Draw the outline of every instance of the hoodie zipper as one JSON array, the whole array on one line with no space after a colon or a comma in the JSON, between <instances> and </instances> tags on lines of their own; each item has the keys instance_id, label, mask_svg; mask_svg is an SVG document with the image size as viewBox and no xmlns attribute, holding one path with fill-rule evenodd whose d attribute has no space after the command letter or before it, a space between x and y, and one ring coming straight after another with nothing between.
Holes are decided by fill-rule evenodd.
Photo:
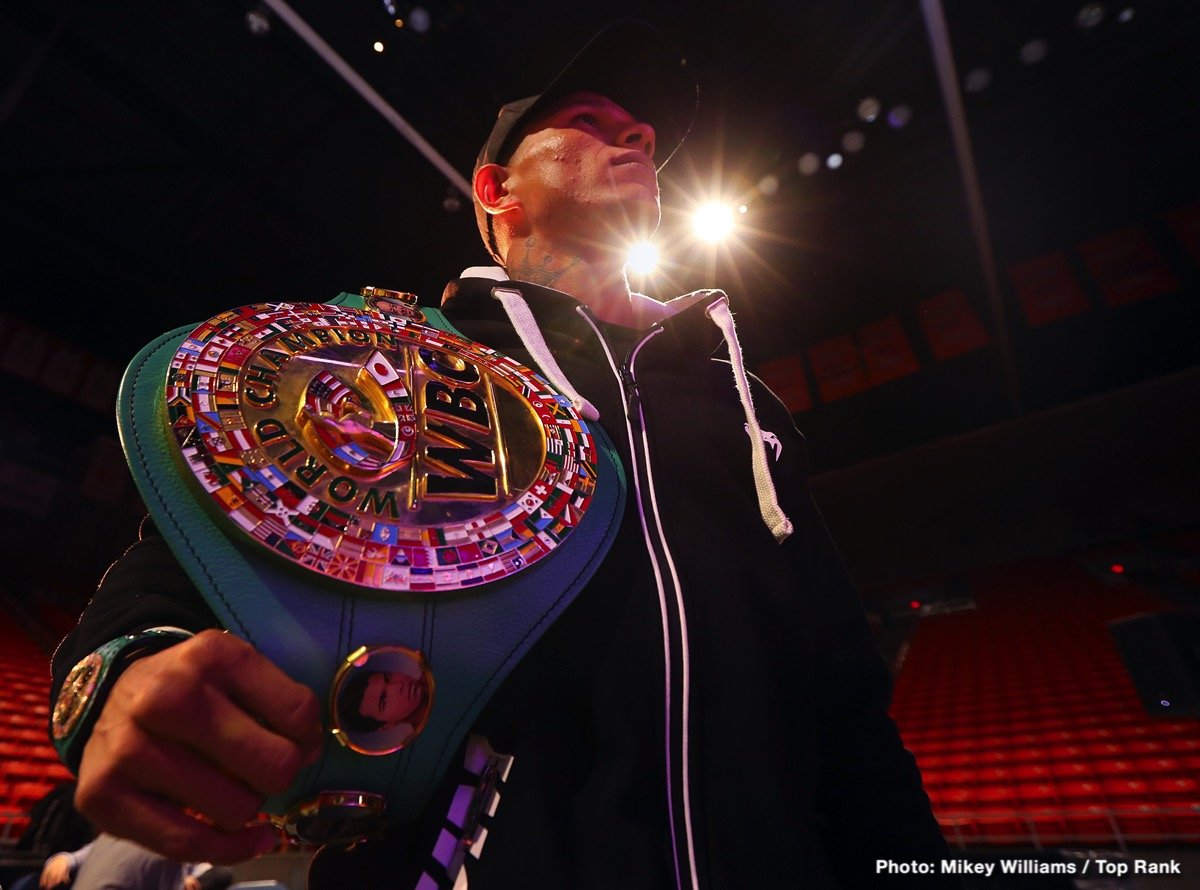
<instances>
[{"instance_id":1,"label":"hoodie zipper","mask_svg":"<svg viewBox=\"0 0 1200 890\"><path fill-rule=\"evenodd\" d=\"M663 633L665 710L665 762L667 803L677 890L699 890L691 812L688 732L690 697L690 673L686 615L680 582L661 522L649 456L649 446L635 371L638 353L652 339L663 332L662 325L656 325L632 348L626 361L618 365L594 315L581 305L577 310L590 326L598 339L623 396L626 428L631 455L635 495L645 543L654 573L659 599Z\"/></svg>"}]
</instances>

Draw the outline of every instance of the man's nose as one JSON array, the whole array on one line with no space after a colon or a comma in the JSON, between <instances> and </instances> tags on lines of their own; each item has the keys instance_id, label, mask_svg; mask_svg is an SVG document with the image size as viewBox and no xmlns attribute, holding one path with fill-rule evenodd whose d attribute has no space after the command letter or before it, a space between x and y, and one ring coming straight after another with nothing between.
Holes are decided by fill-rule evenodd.
<instances>
[{"instance_id":1,"label":"man's nose","mask_svg":"<svg viewBox=\"0 0 1200 890\"><path fill-rule=\"evenodd\" d=\"M632 122L621 130L618 136L618 145L641 149L649 157L653 158L655 147L655 131L649 124L641 122Z\"/></svg>"}]
</instances>

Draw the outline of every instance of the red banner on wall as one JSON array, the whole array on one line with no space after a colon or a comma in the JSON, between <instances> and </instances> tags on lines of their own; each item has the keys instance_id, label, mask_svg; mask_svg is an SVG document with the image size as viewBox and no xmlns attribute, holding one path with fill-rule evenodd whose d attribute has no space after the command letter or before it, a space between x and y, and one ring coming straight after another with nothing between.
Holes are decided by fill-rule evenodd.
<instances>
[{"instance_id":1,"label":"red banner on wall","mask_svg":"<svg viewBox=\"0 0 1200 890\"><path fill-rule=\"evenodd\" d=\"M990 336L979 317L961 289L952 289L940 293L919 303L917 309L919 323L936 359L942 361L964 354L987 345L990 341Z\"/></svg>"},{"instance_id":2,"label":"red banner on wall","mask_svg":"<svg viewBox=\"0 0 1200 890\"><path fill-rule=\"evenodd\" d=\"M890 316L882 320L860 328L855 336L866 366L867 380L870 385L876 385L900 378L919 371L919 364L898 316Z\"/></svg>"},{"instance_id":3,"label":"red banner on wall","mask_svg":"<svg viewBox=\"0 0 1200 890\"><path fill-rule=\"evenodd\" d=\"M1146 233L1136 226L1099 236L1077 246L1079 252L1109 305L1119 306L1178 290L1180 283Z\"/></svg>"},{"instance_id":4,"label":"red banner on wall","mask_svg":"<svg viewBox=\"0 0 1200 890\"><path fill-rule=\"evenodd\" d=\"M1200 266L1200 201L1171 210L1163 214L1164 219L1175 237L1188 252L1195 262Z\"/></svg>"},{"instance_id":5,"label":"red banner on wall","mask_svg":"<svg viewBox=\"0 0 1200 890\"><path fill-rule=\"evenodd\" d=\"M816 344L807 350L820 397L823 401L828 402L856 394L868 388L869 384L866 370L863 365L859 351L852 337L847 334Z\"/></svg>"},{"instance_id":6,"label":"red banner on wall","mask_svg":"<svg viewBox=\"0 0 1200 890\"><path fill-rule=\"evenodd\" d=\"M1075 277L1063 251L1058 250L1008 266L1007 273L1030 326L1036 327L1089 311L1091 307Z\"/></svg>"},{"instance_id":7,"label":"red banner on wall","mask_svg":"<svg viewBox=\"0 0 1200 890\"><path fill-rule=\"evenodd\" d=\"M793 414L810 408L812 404L811 396L801 355L792 354L763 363L759 369L759 375Z\"/></svg>"}]
</instances>

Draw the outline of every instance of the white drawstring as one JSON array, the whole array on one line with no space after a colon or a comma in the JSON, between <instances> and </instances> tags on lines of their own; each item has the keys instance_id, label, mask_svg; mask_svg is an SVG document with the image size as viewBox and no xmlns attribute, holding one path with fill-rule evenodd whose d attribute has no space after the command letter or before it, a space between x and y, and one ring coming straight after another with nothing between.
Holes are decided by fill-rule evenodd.
<instances>
[{"instance_id":1,"label":"white drawstring","mask_svg":"<svg viewBox=\"0 0 1200 890\"><path fill-rule=\"evenodd\" d=\"M514 288L494 287L490 293L500 301L524 346L549 382L570 399L572 407L588 420L595 421L599 419L599 411L576 390L558 365L543 337L539 328L520 291Z\"/></svg>"},{"instance_id":2,"label":"white drawstring","mask_svg":"<svg viewBox=\"0 0 1200 890\"><path fill-rule=\"evenodd\" d=\"M782 543L793 531L793 525L779 504L767 461L762 432L754 408L733 317L728 305L727 297L723 295L707 307L706 312L720 330L728 348L737 391L746 419L747 431L751 440L753 475L762 518L778 542Z\"/></svg>"},{"instance_id":3,"label":"white drawstring","mask_svg":"<svg viewBox=\"0 0 1200 890\"><path fill-rule=\"evenodd\" d=\"M757 497L763 521L779 543L793 533L793 525L780 506L769 468L761 429L754 408L733 317L725 295L718 292L719 297L706 308L706 314L720 330L729 351L736 389L745 415L747 431L751 440L751 462ZM559 366L545 341L533 315L519 290L511 287L494 287L491 291L493 297L499 300L527 351L549 382L570 399L572 405L586 420L599 420L599 411L576 390Z\"/></svg>"}]
</instances>

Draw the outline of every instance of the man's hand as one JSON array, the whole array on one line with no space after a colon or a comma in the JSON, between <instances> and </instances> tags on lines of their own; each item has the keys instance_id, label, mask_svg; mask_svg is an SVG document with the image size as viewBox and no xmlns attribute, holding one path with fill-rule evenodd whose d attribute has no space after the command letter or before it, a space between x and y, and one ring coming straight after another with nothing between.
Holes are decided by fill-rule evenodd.
<instances>
[{"instance_id":1,"label":"man's hand","mask_svg":"<svg viewBox=\"0 0 1200 890\"><path fill-rule=\"evenodd\" d=\"M56 853L45 861L39 880L39 887L43 890L52 890L56 888L69 885L71 881L71 873L72 859L68 853Z\"/></svg>"},{"instance_id":2,"label":"man's hand","mask_svg":"<svg viewBox=\"0 0 1200 890\"><path fill-rule=\"evenodd\" d=\"M96 828L124 837L177 861L239 862L275 847L275 831L264 825L249 825L267 795L285 791L302 766L318 754L321 741L320 705L308 687L296 683L245 641L224 632L205 631L186 641L130 665L115 684L82 754L76 797L77 807ZM183 811L186 807L203 816L211 825Z\"/></svg>"}]
</instances>

